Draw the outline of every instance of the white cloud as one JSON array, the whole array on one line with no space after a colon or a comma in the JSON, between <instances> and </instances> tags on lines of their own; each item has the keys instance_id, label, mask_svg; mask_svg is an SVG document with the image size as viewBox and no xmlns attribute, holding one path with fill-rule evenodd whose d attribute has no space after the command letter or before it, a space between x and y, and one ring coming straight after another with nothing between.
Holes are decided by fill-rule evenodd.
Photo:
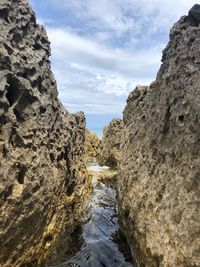
<instances>
[{"instance_id":1,"label":"white cloud","mask_svg":"<svg viewBox=\"0 0 200 267\"><path fill-rule=\"evenodd\" d=\"M170 27L183 15L187 15L188 12L191 7L195 4L200 2L199 0L161 0L163 1L157 0L125 0L127 7L130 11L132 13L136 13L139 18L139 23L142 24L143 22L147 24L149 33L154 33L160 31L166 31L168 32Z\"/></svg>"},{"instance_id":2,"label":"white cloud","mask_svg":"<svg viewBox=\"0 0 200 267\"><path fill-rule=\"evenodd\" d=\"M129 92L138 84L148 84L154 80L160 64L161 52L165 45L170 28L182 15L186 14L193 4L200 2L195 0L103 0L41 0L41 4L50 6L48 7L56 9L56 13L61 13L60 17L40 19L38 21L47 25L47 30L52 49L52 63L54 71L58 84L59 94L62 101L71 112L82 110L87 113L104 114L120 114L124 107L126 98ZM31 0L35 4L37 0Z\"/></svg>"},{"instance_id":3,"label":"white cloud","mask_svg":"<svg viewBox=\"0 0 200 267\"><path fill-rule=\"evenodd\" d=\"M64 104L69 110L71 112L75 112L78 110L84 110L85 113L90 114L120 114L125 105L126 96L118 96L111 94L106 95L106 93L98 91L85 90L85 88L76 89L70 88L70 90L64 90L60 92L59 96Z\"/></svg>"},{"instance_id":4,"label":"white cloud","mask_svg":"<svg viewBox=\"0 0 200 267\"><path fill-rule=\"evenodd\" d=\"M126 96L139 84L145 85L149 85L152 81L152 79L145 79L141 80L137 79L128 79L121 76L113 75L109 76L103 75L98 75L96 76L97 82L97 90L103 92L107 94L114 94L117 96L126 95Z\"/></svg>"},{"instance_id":5,"label":"white cloud","mask_svg":"<svg viewBox=\"0 0 200 267\"><path fill-rule=\"evenodd\" d=\"M133 90L137 84L148 84L153 80L141 80L129 78L122 75L116 74L111 74L105 70L100 70L91 68L84 65L80 65L76 63L66 63L60 62L60 63L56 60L57 63L53 65L55 71L54 72L57 78L59 91L59 96L62 101L70 112L74 112L78 110L84 110L85 113L90 114L120 114L124 108L126 101L129 92Z\"/></svg>"},{"instance_id":6,"label":"white cloud","mask_svg":"<svg viewBox=\"0 0 200 267\"><path fill-rule=\"evenodd\" d=\"M108 0L110 1L104 0L69 0L65 1L61 0L51 0L54 5L63 9L70 10L76 17L80 19L80 17L84 20L88 20L91 24L97 28L111 30L115 35L119 36L125 32L132 31L132 34L140 32L141 34L146 24L150 33L152 32L168 30L177 19L181 16L187 13L190 8L196 3L200 2L199 0L151 0Z\"/></svg>"},{"instance_id":7,"label":"white cloud","mask_svg":"<svg viewBox=\"0 0 200 267\"><path fill-rule=\"evenodd\" d=\"M154 79L157 68L155 66L159 64L161 54L158 48L152 49L148 51L138 51L133 54L130 54L120 49L112 49L87 38L79 36L65 30L48 28L48 34L52 44L53 64L54 72L58 82L59 96L68 109L72 112L79 110L84 110L87 114L91 113L100 114L120 114L125 106L125 100L130 92L134 89L137 84L148 84Z\"/></svg>"},{"instance_id":8,"label":"white cloud","mask_svg":"<svg viewBox=\"0 0 200 267\"><path fill-rule=\"evenodd\" d=\"M90 114L120 114L125 106L126 99L128 94L136 85L135 81L127 79L121 76L115 76L107 74L100 74L93 69L80 65L73 63L69 64L65 64L62 62L53 64L54 72L58 82L59 93L59 97L70 112L74 112L78 110L84 110L85 113Z\"/></svg>"},{"instance_id":9,"label":"white cloud","mask_svg":"<svg viewBox=\"0 0 200 267\"><path fill-rule=\"evenodd\" d=\"M75 1L73 0L64 1L60 0L52 0L53 4L74 12L74 14L78 19L80 16L85 19L89 19L91 24L92 24L96 27L101 28L106 28L109 30L115 31L116 35L121 35L121 34L134 26L135 21L131 18L124 16L122 6L119 1L109 0L110 1L104 0L84 0L86 1L78 0Z\"/></svg>"},{"instance_id":10,"label":"white cloud","mask_svg":"<svg viewBox=\"0 0 200 267\"><path fill-rule=\"evenodd\" d=\"M53 56L58 60L62 60L66 62L74 62L84 66L96 69L107 71L114 73L123 74L124 76L133 77L141 79L141 77L146 78L151 75L152 79L155 75L156 68L158 70L159 63L161 56L161 47L160 43L157 47L144 50L136 51L132 53L129 53L118 48L110 48L100 44L93 40L88 39L84 37L79 36L68 31L63 29L58 29L48 28L47 31L49 37L51 41L52 51Z\"/></svg>"}]
</instances>

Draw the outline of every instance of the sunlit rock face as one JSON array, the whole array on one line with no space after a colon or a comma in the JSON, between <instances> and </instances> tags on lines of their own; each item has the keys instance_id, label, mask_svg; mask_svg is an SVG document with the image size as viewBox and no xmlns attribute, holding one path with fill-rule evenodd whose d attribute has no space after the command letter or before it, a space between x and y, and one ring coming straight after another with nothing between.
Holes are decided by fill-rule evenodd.
<instances>
[{"instance_id":1,"label":"sunlit rock face","mask_svg":"<svg viewBox=\"0 0 200 267\"><path fill-rule=\"evenodd\" d=\"M99 164L102 165L106 165L112 168L117 168L117 166L120 154L121 135L123 127L123 121L120 119L113 119L108 126L105 127L103 131L103 136L101 144L101 149L100 154L97 159Z\"/></svg>"},{"instance_id":2,"label":"sunlit rock face","mask_svg":"<svg viewBox=\"0 0 200 267\"><path fill-rule=\"evenodd\" d=\"M118 198L120 219L132 249L132 253L136 254L140 266L151 267L161 266L166 267L195 267L200 266L200 237L199 233L200 219L200 191L199 187L200 183L200 5L195 5L190 11L188 16L183 16L170 31L170 40L163 53L162 64L155 81L149 87L139 86L129 96L124 113L124 129L122 137L122 151L120 163L120 170L118 176Z\"/></svg>"},{"instance_id":3,"label":"sunlit rock face","mask_svg":"<svg viewBox=\"0 0 200 267\"><path fill-rule=\"evenodd\" d=\"M40 266L48 256L52 254L52 250L57 255L56 249L64 228L69 235L77 223L83 210L84 199L87 194L88 184L86 177L86 171L83 162L85 131L85 119L83 114L70 115L64 108L58 100L57 95L56 83L52 74L49 60L50 52L49 42L44 28L36 23L35 15L26 0L1 0L0 7L0 130L0 251L0 266ZM66 251L69 244L67 241L65 245Z\"/></svg>"},{"instance_id":4,"label":"sunlit rock face","mask_svg":"<svg viewBox=\"0 0 200 267\"><path fill-rule=\"evenodd\" d=\"M95 133L92 132L87 129L86 128L85 137L85 158L86 162L90 162L95 161L95 159L99 156L100 152L101 142L100 140Z\"/></svg>"}]
</instances>

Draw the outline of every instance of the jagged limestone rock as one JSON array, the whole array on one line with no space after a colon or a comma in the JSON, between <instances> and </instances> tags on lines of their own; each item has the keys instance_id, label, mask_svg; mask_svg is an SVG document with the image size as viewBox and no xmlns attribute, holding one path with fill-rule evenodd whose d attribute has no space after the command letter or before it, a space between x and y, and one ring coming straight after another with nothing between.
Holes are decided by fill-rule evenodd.
<instances>
[{"instance_id":1,"label":"jagged limestone rock","mask_svg":"<svg viewBox=\"0 0 200 267\"><path fill-rule=\"evenodd\" d=\"M105 127L103 131L103 138L102 138L100 154L97 159L99 164L101 165L105 165L115 169L117 166L120 155L120 151L121 135L123 127L123 121L120 119L113 119L108 126Z\"/></svg>"},{"instance_id":2,"label":"jagged limestone rock","mask_svg":"<svg viewBox=\"0 0 200 267\"><path fill-rule=\"evenodd\" d=\"M100 153L101 140L98 138L96 134L92 132L87 129L86 128L85 137L85 159L87 163L90 162L94 161L99 155Z\"/></svg>"},{"instance_id":3,"label":"jagged limestone rock","mask_svg":"<svg viewBox=\"0 0 200 267\"><path fill-rule=\"evenodd\" d=\"M148 87L137 87L129 96L124 113L124 128L122 136L122 148L117 185L118 191L118 199L120 219L127 237L131 246L132 252L136 257L140 266L151 267L200 267L200 201L200 98L200 5L195 5L190 11L188 16L183 16L174 26L170 32L170 40L163 53L162 64L155 81Z\"/></svg>"},{"instance_id":4,"label":"jagged limestone rock","mask_svg":"<svg viewBox=\"0 0 200 267\"><path fill-rule=\"evenodd\" d=\"M85 131L85 119L82 113L71 115L66 111L57 98L57 91L49 60L50 52L50 45L44 28L36 23L35 15L26 0L1 0L0 7L0 130L0 255L0 266L40 266L54 252L54 259L61 251L55 251L62 234L65 230L67 239L80 218L83 209L84 199L88 192L88 181L86 177L86 171L83 160ZM65 245L67 251L67 244L70 245L68 240Z\"/></svg>"}]
</instances>

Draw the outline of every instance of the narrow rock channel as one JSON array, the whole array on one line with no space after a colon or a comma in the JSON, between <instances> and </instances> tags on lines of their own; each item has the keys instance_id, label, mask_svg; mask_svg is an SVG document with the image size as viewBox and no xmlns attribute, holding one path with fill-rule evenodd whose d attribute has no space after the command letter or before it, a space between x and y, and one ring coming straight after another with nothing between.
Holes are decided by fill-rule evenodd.
<instances>
[{"instance_id":1,"label":"narrow rock channel","mask_svg":"<svg viewBox=\"0 0 200 267\"><path fill-rule=\"evenodd\" d=\"M118 224L116 208L116 190L108 186L102 182L98 180L99 173L103 173L109 171L109 167L100 167L96 162L90 165L89 169L93 174L93 191L92 196L89 203L90 217L88 221L81 226L81 233L78 237L77 244L82 242L80 249L76 254L72 256L63 263L57 265L54 267L65 267L69 266L86 267L128 267L135 266L130 261L130 255L124 247L124 240L121 240L120 233L120 229ZM123 249L121 246L123 243Z\"/></svg>"}]
</instances>

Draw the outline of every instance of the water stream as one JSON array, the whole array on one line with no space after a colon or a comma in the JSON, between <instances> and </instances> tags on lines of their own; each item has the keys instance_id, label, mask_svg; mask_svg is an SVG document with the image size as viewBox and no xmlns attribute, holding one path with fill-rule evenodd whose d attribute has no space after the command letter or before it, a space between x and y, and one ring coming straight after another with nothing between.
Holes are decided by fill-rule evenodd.
<instances>
[{"instance_id":1,"label":"water stream","mask_svg":"<svg viewBox=\"0 0 200 267\"><path fill-rule=\"evenodd\" d=\"M55 266L58 267L66 267L70 266L83 267L129 267L134 266L127 260L130 260L129 254L124 250L126 253L121 252L123 251L120 245L120 241L119 228L116 211L116 193L115 189L109 187L103 183L98 180L98 173L100 172L107 171L105 167L101 167L95 163L88 168L94 173L93 178L93 190L92 197L90 201L90 219L86 223L81 226L81 233L79 238L84 241L79 251L69 259L63 263Z\"/></svg>"}]
</instances>

